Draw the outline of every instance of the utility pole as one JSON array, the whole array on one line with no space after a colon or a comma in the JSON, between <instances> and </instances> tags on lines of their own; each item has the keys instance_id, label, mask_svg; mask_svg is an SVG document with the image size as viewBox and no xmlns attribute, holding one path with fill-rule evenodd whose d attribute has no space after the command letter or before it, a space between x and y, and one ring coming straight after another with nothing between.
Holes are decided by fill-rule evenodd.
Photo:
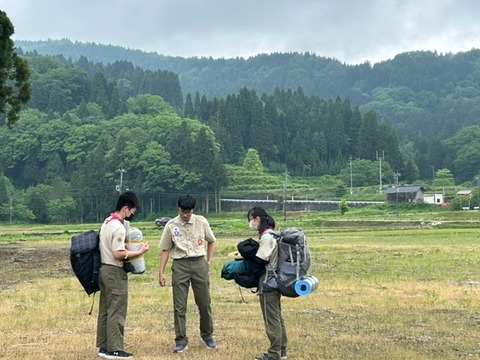
<instances>
[{"instance_id":1,"label":"utility pole","mask_svg":"<svg viewBox=\"0 0 480 360\"><path fill-rule=\"evenodd\" d=\"M396 214L398 217L399 212L398 214L398 199L399 193L399 189L397 186L396 191Z\"/></svg>"},{"instance_id":2,"label":"utility pole","mask_svg":"<svg viewBox=\"0 0 480 360\"><path fill-rule=\"evenodd\" d=\"M350 172L350 195L354 194L353 193L353 186L352 169L352 157L350 154L349 158Z\"/></svg>"},{"instance_id":3,"label":"utility pole","mask_svg":"<svg viewBox=\"0 0 480 360\"><path fill-rule=\"evenodd\" d=\"M284 174L285 178L284 177L283 190L283 213L284 221L286 221L286 205L287 187L287 182L288 174L287 170Z\"/></svg>"},{"instance_id":4,"label":"utility pole","mask_svg":"<svg viewBox=\"0 0 480 360\"><path fill-rule=\"evenodd\" d=\"M433 195L433 200L435 205L436 205L436 201L435 186L434 181L435 183L435 172L433 164L431 167L432 169L432 179Z\"/></svg>"},{"instance_id":5,"label":"utility pole","mask_svg":"<svg viewBox=\"0 0 480 360\"><path fill-rule=\"evenodd\" d=\"M479 175L477 177L477 185L478 189L476 190L478 190L477 197L477 206L480 207L480 172Z\"/></svg>"},{"instance_id":6,"label":"utility pole","mask_svg":"<svg viewBox=\"0 0 480 360\"><path fill-rule=\"evenodd\" d=\"M382 151L382 156L379 156L378 151L376 151L376 159L379 160L379 182L380 184L379 193L382 193L382 160L384 160L384 151Z\"/></svg>"},{"instance_id":7,"label":"utility pole","mask_svg":"<svg viewBox=\"0 0 480 360\"><path fill-rule=\"evenodd\" d=\"M401 175L401 173L397 172L398 173L394 173L394 187L398 187L399 185L399 178Z\"/></svg>"},{"instance_id":8,"label":"utility pole","mask_svg":"<svg viewBox=\"0 0 480 360\"><path fill-rule=\"evenodd\" d=\"M395 173L394 174L394 186L396 189L396 213L398 217L398 205L399 187L399 178L401 175L401 173L397 172Z\"/></svg>"},{"instance_id":9,"label":"utility pole","mask_svg":"<svg viewBox=\"0 0 480 360\"><path fill-rule=\"evenodd\" d=\"M116 186L116 190L121 194L123 189L123 173L127 171L123 168L120 168L115 171L120 173L120 184Z\"/></svg>"}]
</instances>

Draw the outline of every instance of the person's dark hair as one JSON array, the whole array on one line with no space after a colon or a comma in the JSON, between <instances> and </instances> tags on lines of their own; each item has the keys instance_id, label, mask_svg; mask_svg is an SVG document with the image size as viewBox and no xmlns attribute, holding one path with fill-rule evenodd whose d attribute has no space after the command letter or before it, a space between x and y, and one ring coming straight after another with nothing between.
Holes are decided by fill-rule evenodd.
<instances>
[{"instance_id":1,"label":"person's dark hair","mask_svg":"<svg viewBox=\"0 0 480 360\"><path fill-rule=\"evenodd\" d=\"M259 206L256 206L252 208L247 212L247 220L250 220L250 218L254 218L258 217L260 218L260 222L259 231L262 232L265 228L270 228L274 229L275 225L275 220L269 215L267 213L265 209Z\"/></svg>"},{"instance_id":2,"label":"person's dark hair","mask_svg":"<svg viewBox=\"0 0 480 360\"><path fill-rule=\"evenodd\" d=\"M119 211L120 210L125 206L126 206L130 209L134 208L139 209L140 205L139 200L136 194L132 191L127 191L121 194L120 194L117 200L116 204L115 211Z\"/></svg>"},{"instance_id":3,"label":"person's dark hair","mask_svg":"<svg viewBox=\"0 0 480 360\"><path fill-rule=\"evenodd\" d=\"M276 224L274 218L272 216L268 215L267 214L268 224L272 229L275 229Z\"/></svg>"},{"instance_id":4,"label":"person's dark hair","mask_svg":"<svg viewBox=\"0 0 480 360\"><path fill-rule=\"evenodd\" d=\"M180 196L178 200L178 207L182 209L183 210L191 210L195 208L196 203L196 199L191 195L187 194L187 195Z\"/></svg>"}]
</instances>

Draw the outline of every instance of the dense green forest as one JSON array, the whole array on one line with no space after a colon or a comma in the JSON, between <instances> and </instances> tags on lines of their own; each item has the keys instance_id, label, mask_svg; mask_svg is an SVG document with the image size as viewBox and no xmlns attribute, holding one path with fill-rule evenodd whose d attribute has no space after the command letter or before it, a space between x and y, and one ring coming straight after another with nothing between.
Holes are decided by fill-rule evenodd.
<instances>
[{"instance_id":1,"label":"dense green forest","mask_svg":"<svg viewBox=\"0 0 480 360\"><path fill-rule=\"evenodd\" d=\"M194 94L198 91L208 99L221 98L234 94L244 87L255 90L257 94L273 94L276 89L294 90L300 87L306 95L314 95L326 99L334 99L338 96L343 99L348 99L352 106L359 106L362 112L375 111L379 119L391 122L402 142L412 139L416 135L429 138L435 136L442 140L452 136L462 127L477 124L480 111L480 50L475 49L468 52L439 54L434 52L420 51L398 54L394 59L374 64L347 65L336 60L308 53L284 53L262 54L246 59L181 58L150 53L109 45L73 42L65 39L40 41L17 41L16 46L24 51L36 51L40 54L55 55L61 54L66 58L75 61L83 56L94 62L110 64L123 59L143 69L154 71L160 69L177 73L183 94ZM442 164L433 164L438 168Z\"/></svg>"},{"instance_id":2,"label":"dense green forest","mask_svg":"<svg viewBox=\"0 0 480 360\"><path fill-rule=\"evenodd\" d=\"M278 177L287 172L294 179L323 179L331 185L331 193L322 193L324 197L342 196L341 190L351 186L351 170L355 172L355 188L378 184L378 159L382 162L385 186L393 183L394 174L400 174L400 183L431 181L433 169L455 183L475 182L480 166L477 154L480 148L478 52L450 55L419 53L400 54L393 61L374 65L351 66L309 54L283 54L261 55L248 59L190 59L172 58L109 46L64 42L17 42L18 51L30 66L32 97L15 128L0 127L0 171L0 201L3 205L0 220L16 219L51 222L98 221L110 206L118 187L135 189L141 195L144 217L171 206L178 193L187 191L197 193L204 199L216 199L220 194L239 195L235 191L253 181L250 192L259 193L271 190L266 183L278 183ZM216 201L202 202L204 211ZM60 51L60 55L42 55ZM259 178L253 174L265 174Z\"/></svg>"}]
</instances>

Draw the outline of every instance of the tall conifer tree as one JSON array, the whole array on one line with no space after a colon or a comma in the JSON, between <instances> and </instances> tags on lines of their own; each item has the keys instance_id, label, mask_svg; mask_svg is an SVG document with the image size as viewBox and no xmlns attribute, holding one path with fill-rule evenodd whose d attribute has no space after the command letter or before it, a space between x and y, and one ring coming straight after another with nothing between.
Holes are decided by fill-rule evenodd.
<instances>
[{"instance_id":1,"label":"tall conifer tree","mask_svg":"<svg viewBox=\"0 0 480 360\"><path fill-rule=\"evenodd\" d=\"M5 116L7 125L10 127L18 121L19 117L19 113L23 104L27 103L30 98L31 92L29 80L30 75L30 71L26 61L17 54L14 50L14 46L13 42L10 38L14 33L14 28L10 20L5 12L0 9L0 119Z\"/></svg>"}]
</instances>

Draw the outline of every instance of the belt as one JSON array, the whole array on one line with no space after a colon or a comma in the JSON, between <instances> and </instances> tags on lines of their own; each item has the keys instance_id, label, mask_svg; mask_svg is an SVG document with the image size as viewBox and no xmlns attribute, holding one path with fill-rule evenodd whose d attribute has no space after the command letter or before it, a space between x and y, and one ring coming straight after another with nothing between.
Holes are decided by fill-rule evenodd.
<instances>
[{"instance_id":1,"label":"belt","mask_svg":"<svg viewBox=\"0 0 480 360\"><path fill-rule=\"evenodd\" d=\"M101 266L109 266L114 267L123 268L123 266L120 266L111 264L101 263Z\"/></svg>"},{"instance_id":2,"label":"belt","mask_svg":"<svg viewBox=\"0 0 480 360\"><path fill-rule=\"evenodd\" d=\"M195 257L186 257L178 259L173 259L176 260L180 260L195 261L199 260L204 259L204 256L199 256Z\"/></svg>"}]
</instances>

